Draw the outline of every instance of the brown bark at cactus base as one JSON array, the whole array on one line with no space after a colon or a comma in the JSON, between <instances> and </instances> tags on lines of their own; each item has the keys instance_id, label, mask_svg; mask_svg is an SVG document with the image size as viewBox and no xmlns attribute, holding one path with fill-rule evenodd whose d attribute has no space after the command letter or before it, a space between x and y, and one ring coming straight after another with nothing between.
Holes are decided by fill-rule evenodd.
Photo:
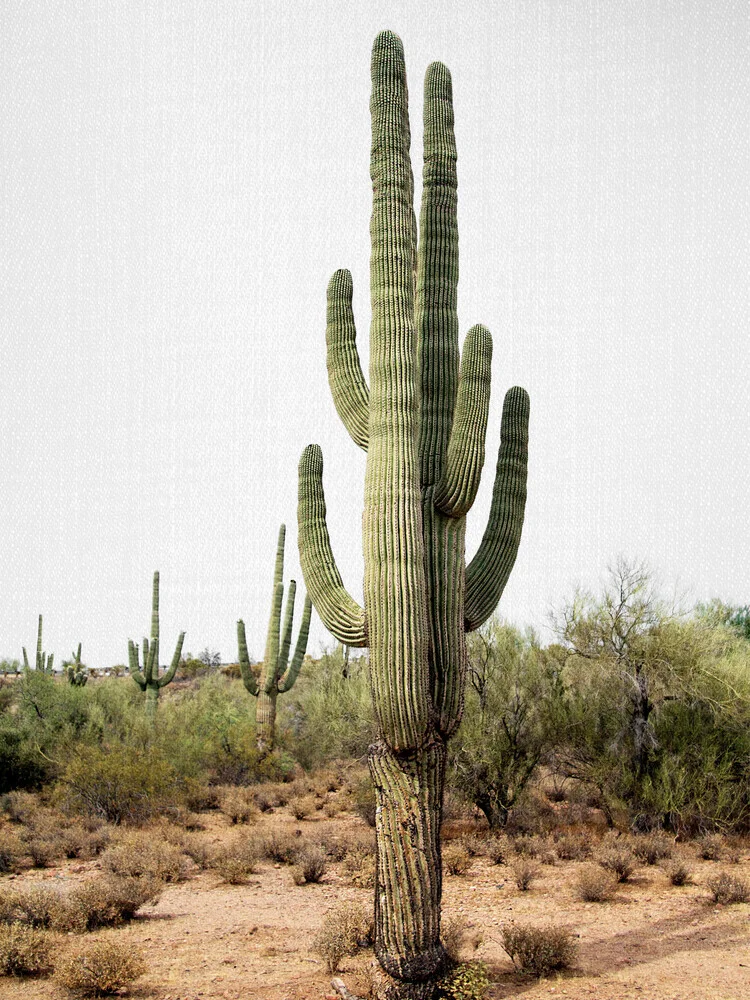
<instances>
[{"instance_id":1,"label":"brown bark at cactus base","mask_svg":"<svg viewBox=\"0 0 750 1000\"><path fill-rule=\"evenodd\" d=\"M436 735L429 744L414 753L395 755L382 740L369 747L369 765L377 797L376 821L377 867L375 901L375 954L385 974L376 991L377 996L389 1000L424 1000L432 996L436 981L450 964L440 940L440 914L442 887L440 835L446 754L444 742Z\"/></svg>"},{"instance_id":2,"label":"brown bark at cactus base","mask_svg":"<svg viewBox=\"0 0 750 1000\"><path fill-rule=\"evenodd\" d=\"M273 690L269 695L262 686L257 695L256 716L256 743L259 753L264 754L270 753L274 749L275 731L276 703L277 690Z\"/></svg>"}]
</instances>

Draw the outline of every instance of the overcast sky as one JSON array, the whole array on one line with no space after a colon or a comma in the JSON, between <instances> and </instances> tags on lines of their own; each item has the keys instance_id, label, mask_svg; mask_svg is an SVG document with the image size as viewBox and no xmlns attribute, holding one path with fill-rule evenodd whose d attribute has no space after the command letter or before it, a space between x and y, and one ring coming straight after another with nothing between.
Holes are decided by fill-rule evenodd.
<instances>
[{"instance_id":1,"label":"overcast sky","mask_svg":"<svg viewBox=\"0 0 750 1000\"><path fill-rule=\"evenodd\" d=\"M453 72L459 158L460 326L484 322L495 336L493 395L483 487L468 521L467 546L472 555L488 515L503 392L518 383L531 394L529 502L519 557L499 610L512 621L540 626L577 583L595 586L618 553L649 560L667 589L750 602L750 365L748 354L750 135L750 8L745 0L532 0L490 3L190 2L4 0L0 6L0 261L2 486L0 656L34 648L38 612L45 614L45 648L61 660L82 640L84 662L97 667L125 661L128 636L138 641L149 627L151 574L161 570L162 661L168 661L181 628L187 650L218 649L225 662L236 658L235 621L244 616L251 654L263 656L277 526L288 523L287 574L300 578L296 541L296 481L299 452L311 440L323 445L330 532L345 584L362 599L361 518L365 458L338 422L327 386L324 345L325 287L336 267L352 270L363 355L369 321L369 59L374 35L387 26L403 38L409 78L415 171L420 197L422 80L429 61L442 60ZM331 640L316 617L309 649Z\"/></svg>"}]
</instances>

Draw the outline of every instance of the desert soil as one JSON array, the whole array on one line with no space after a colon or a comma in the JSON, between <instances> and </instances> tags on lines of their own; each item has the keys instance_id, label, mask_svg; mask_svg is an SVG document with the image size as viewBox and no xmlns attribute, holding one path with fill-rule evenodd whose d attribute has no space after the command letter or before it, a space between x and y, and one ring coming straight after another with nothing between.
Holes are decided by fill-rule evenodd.
<instances>
[{"instance_id":1,"label":"desert soil","mask_svg":"<svg viewBox=\"0 0 750 1000\"><path fill-rule=\"evenodd\" d=\"M698 860L692 844L678 846L691 865L694 884L674 888L659 867L641 866L610 903L581 903L572 887L581 863L566 861L542 867L540 877L527 892L518 891L508 868L479 857L466 875L444 878L444 916L463 916L482 939L476 951L463 955L485 961L494 982L490 997L565 998L569 1000L750 1000L750 904L723 906L712 904L705 882L721 869L750 881L750 852L744 851L739 865ZM130 925L85 936L115 939L122 948L138 947L143 951L150 970L124 995L140 1000L308 1000L334 996L325 966L311 945L324 914L342 898L371 906L372 890L350 886L340 864L332 864L321 884L295 886L289 867L263 862L246 886L223 885L215 873L196 870L187 881L166 887L157 905L148 908ZM517 974L501 946L501 929L507 921L564 924L575 933L580 947L574 970L542 982ZM365 827L362 821L348 813L329 819L296 821L282 809L246 828L250 837L281 825L312 840L323 827L343 835ZM100 862L70 862L56 869L29 872L0 879L0 892L13 880L65 883L96 877ZM4 1000L60 1000L64 993L49 981L0 979L0 997ZM371 951L344 960L339 975L353 992L366 995ZM217 843L237 834L220 814L207 814L207 837Z\"/></svg>"}]
</instances>

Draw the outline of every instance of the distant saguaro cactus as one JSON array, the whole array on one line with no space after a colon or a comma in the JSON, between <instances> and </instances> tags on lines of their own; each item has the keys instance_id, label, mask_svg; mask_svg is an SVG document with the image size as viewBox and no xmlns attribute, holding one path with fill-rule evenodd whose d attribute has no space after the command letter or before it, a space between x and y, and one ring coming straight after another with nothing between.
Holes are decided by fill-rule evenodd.
<instances>
[{"instance_id":1,"label":"distant saguaro cactus","mask_svg":"<svg viewBox=\"0 0 750 1000\"><path fill-rule=\"evenodd\" d=\"M42 640L43 618L41 613L38 618L38 633L35 669L43 673L53 674L53 668L54 654L45 654L42 649ZM29 663L27 655L26 648L22 646L24 668L29 670Z\"/></svg>"},{"instance_id":2,"label":"distant saguaro cactus","mask_svg":"<svg viewBox=\"0 0 750 1000\"><path fill-rule=\"evenodd\" d=\"M79 642L76 654L72 654L72 658L66 668L66 675L69 683L74 686L83 686L87 683L88 677L81 663L81 652L82 646Z\"/></svg>"},{"instance_id":3,"label":"distant saguaro cactus","mask_svg":"<svg viewBox=\"0 0 750 1000\"><path fill-rule=\"evenodd\" d=\"M151 632L151 639L143 638L143 668L139 667L139 646L128 639L129 667L131 676L142 691L146 691L146 706L150 714L155 714L160 690L173 680L180 660L185 632L180 633L170 667L163 675L159 676L159 572L155 571L153 579Z\"/></svg>"},{"instance_id":4,"label":"distant saguaro cactus","mask_svg":"<svg viewBox=\"0 0 750 1000\"><path fill-rule=\"evenodd\" d=\"M481 324L469 329L459 364L457 304L458 260L456 155L450 73L440 62L429 66L425 80L423 193L418 248L416 240L405 65L402 44L396 35L384 31L375 40L372 56L372 159L370 385L365 382L356 348L351 274L337 270L328 286L327 335L329 380L336 409L355 443L367 451L363 524L364 609L346 592L332 552L326 521L321 448L312 444L304 450L299 467L299 545L304 581L324 624L344 645L370 647L371 684L380 737L368 753L376 794L377 879L375 903L375 952L385 973L377 994L388 997L431 998L447 957L440 939L441 866L440 834L447 740L456 732L462 715L467 664L466 633L479 627L495 609L516 558L525 510L529 400L523 388L511 388L505 396L499 453L489 520L476 556L465 565L465 516L476 498L483 461L491 378L492 337Z\"/></svg>"},{"instance_id":5,"label":"distant saguaro cactus","mask_svg":"<svg viewBox=\"0 0 750 1000\"><path fill-rule=\"evenodd\" d=\"M262 754L273 750L275 735L276 701L278 695L291 689L297 678L306 651L312 608L310 598L306 596L297 642L290 662L289 655L292 637L296 582L290 581L284 618L283 633L281 627L281 620L283 597L283 570L286 527L282 524L279 531L274 576L272 604L264 658L259 680L254 676L249 660L244 621L240 619L237 624L240 669L245 687L257 699L256 714L256 736L258 748Z\"/></svg>"}]
</instances>

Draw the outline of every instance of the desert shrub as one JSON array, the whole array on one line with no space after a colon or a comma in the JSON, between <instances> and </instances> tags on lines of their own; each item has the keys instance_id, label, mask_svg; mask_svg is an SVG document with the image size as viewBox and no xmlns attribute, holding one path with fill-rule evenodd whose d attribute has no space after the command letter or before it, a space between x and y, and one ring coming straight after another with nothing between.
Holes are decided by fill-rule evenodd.
<instances>
[{"instance_id":1,"label":"desert shrub","mask_svg":"<svg viewBox=\"0 0 750 1000\"><path fill-rule=\"evenodd\" d=\"M618 884L616 876L612 873L593 866L585 866L578 874L574 884L576 895L585 902L604 902L610 900L614 895Z\"/></svg>"},{"instance_id":2,"label":"desert shrub","mask_svg":"<svg viewBox=\"0 0 750 1000\"><path fill-rule=\"evenodd\" d=\"M539 927L511 924L504 927L502 933L502 945L519 971L540 977L546 977L553 971L569 967L575 959L577 947L572 934L567 928L550 925Z\"/></svg>"},{"instance_id":3,"label":"desert shrub","mask_svg":"<svg viewBox=\"0 0 750 1000\"><path fill-rule=\"evenodd\" d=\"M54 923L60 914L64 905L62 895L58 889L45 885L32 885L12 890L4 895L4 919L11 921L20 921L35 928L48 928Z\"/></svg>"},{"instance_id":4,"label":"desert shrub","mask_svg":"<svg viewBox=\"0 0 750 1000\"><path fill-rule=\"evenodd\" d=\"M437 996L446 1000L485 1000L491 985L491 981L484 963L475 961L460 964L460 965L452 970L439 981Z\"/></svg>"},{"instance_id":5,"label":"desert shrub","mask_svg":"<svg viewBox=\"0 0 750 1000\"><path fill-rule=\"evenodd\" d=\"M443 846L442 851L442 859L443 869L453 875L461 876L466 874L470 869L472 862L471 856L466 848L460 843L454 841Z\"/></svg>"},{"instance_id":6,"label":"desert shrub","mask_svg":"<svg viewBox=\"0 0 750 1000\"><path fill-rule=\"evenodd\" d=\"M485 851L487 856L493 864L499 865L507 863L513 852L510 840L506 837L502 835L490 837L486 840L486 844Z\"/></svg>"},{"instance_id":7,"label":"desert shrub","mask_svg":"<svg viewBox=\"0 0 750 1000\"><path fill-rule=\"evenodd\" d=\"M211 859L210 866L217 872L224 882L234 885L245 884L249 876L257 871L261 851L255 841L243 838L218 850Z\"/></svg>"},{"instance_id":8,"label":"desert shrub","mask_svg":"<svg viewBox=\"0 0 750 1000\"><path fill-rule=\"evenodd\" d=\"M71 807L116 824L124 821L141 822L156 814L175 799L175 790L179 785L177 773L168 758L156 747L150 747L146 750L119 744L100 746L78 745L76 753L62 770L61 779L68 791L68 799Z\"/></svg>"},{"instance_id":9,"label":"desert shrub","mask_svg":"<svg viewBox=\"0 0 750 1000\"><path fill-rule=\"evenodd\" d=\"M606 870L615 874L619 883L623 883L627 881L637 867L635 855L628 847L605 847L598 852L596 859L599 865Z\"/></svg>"},{"instance_id":10,"label":"desert shrub","mask_svg":"<svg viewBox=\"0 0 750 1000\"><path fill-rule=\"evenodd\" d=\"M710 891L714 902L721 904L731 904L747 902L750 898L750 887L740 878L731 875L726 872L722 872L708 879L706 884Z\"/></svg>"},{"instance_id":11,"label":"desert shrub","mask_svg":"<svg viewBox=\"0 0 750 1000\"><path fill-rule=\"evenodd\" d=\"M111 940L103 940L89 945L75 954L63 958L57 965L54 976L54 982L80 995L97 997L111 995L117 992L145 973L147 967L141 953L131 947L123 947L121 943Z\"/></svg>"},{"instance_id":12,"label":"desert shrub","mask_svg":"<svg viewBox=\"0 0 750 1000\"><path fill-rule=\"evenodd\" d=\"M0 829L0 874L13 871L17 865L24 852L20 839L12 832L4 829Z\"/></svg>"},{"instance_id":13,"label":"desert shrub","mask_svg":"<svg viewBox=\"0 0 750 1000\"><path fill-rule=\"evenodd\" d=\"M60 831L59 838L60 849L64 857L68 859L80 858L90 856L91 852L91 834L81 825L75 824Z\"/></svg>"},{"instance_id":14,"label":"desert shrub","mask_svg":"<svg viewBox=\"0 0 750 1000\"><path fill-rule=\"evenodd\" d=\"M321 881L327 870L326 855L324 850L318 845L306 845L298 854L293 871L293 877L296 884L317 883Z\"/></svg>"},{"instance_id":15,"label":"desert shrub","mask_svg":"<svg viewBox=\"0 0 750 1000\"><path fill-rule=\"evenodd\" d=\"M211 842L205 837L198 833L187 833L183 839L182 851L197 865L203 869L209 868L212 855Z\"/></svg>"},{"instance_id":16,"label":"desert shrub","mask_svg":"<svg viewBox=\"0 0 750 1000\"><path fill-rule=\"evenodd\" d=\"M43 868L53 866L56 860L62 858L64 852L60 840L56 838L32 836L26 840L25 845L26 853L32 858L33 868Z\"/></svg>"},{"instance_id":17,"label":"desert shrub","mask_svg":"<svg viewBox=\"0 0 750 1000\"><path fill-rule=\"evenodd\" d=\"M156 839L153 833L134 833L126 837L117 845L108 849L102 856L102 866L117 875L130 877L151 876L166 882L179 882L186 878L188 862L179 848Z\"/></svg>"},{"instance_id":18,"label":"desert shrub","mask_svg":"<svg viewBox=\"0 0 750 1000\"><path fill-rule=\"evenodd\" d=\"M13 790L2 796L2 809L11 822L28 826L32 825L39 811L39 802L37 796L27 791Z\"/></svg>"},{"instance_id":19,"label":"desert shrub","mask_svg":"<svg viewBox=\"0 0 750 1000\"><path fill-rule=\"evenodd\" d=\"M469 944L475 951L483 941L483 932L476 930L462 915L455 915L441 921L441 939L443 946L451 961L458 964L462 950Z\"/></svg>"},{"instance_id":20,"label":"desert shrub","mask_svg":"<svg viewBox=\"0 0 750 1000\"><path fill-rule=\"evenodd\" d=\"M485 856L487 851L487 837L476 834L471 833L463 835L460 839L461 844L467 851L471 858Z\"/></svg>"},{"instance_id":21,"label":"desert shrub","mask_svg":"<svg viewBox=\"0 0 750 1000\"><path fill-rule=\"evenodd\" d=\"M539 876L540 870L538 865L525 857L521 857L514 861L511 865L512 874L517 887L521 891L525 891L529 890L533 881Z\"/></svg>"},{"instance_id":22,"label":"desert shrub","mask_svg":"<svg viewBox=\"0 0 750 1000\"><path fill-rule=\"evenodd\" d=\"M315 840L324 851L329 859L338 862L342 861L346 856L352 845L352 841L346 836L342 836L335 831L335 827L325 825L317 834Z\"/></svg>"},{"instance_id":23,"label":"desert shrub","mask_svg":"<svg viewBox=\"0 0 750 1000\"><path fill-rule=\"evenodd\" d=\"M55 930L84 932L107 926L117 926L132 919L144 905L157 903L163 887L162 881L149 876L137 877L103 876L72 889L63 900L63 904L51 923Z\"/></svg>"},{"instance_id":24,"label":"desert shrub","mask_svg":"<svg viewBox=\"0 0 750 1000\"><path fill-rule=\"evenodd\" d=\"M373 935L373 919L361 905L350 902L342 902L333 907L324 917L321 927L313 940L313 948L325 961L329 974L338 971L342 959L346 956L355 954L359 947L368 945Z\"/></svg>"},{"instance_id":25,"label":"desert shrub","mask_svg":"<svg viewBox=\"0 0 750 1000\"><path fill-rule=\"evenodd\" d=\"M302 847L302 843L299 837L282 830L271 830L260 843L260 849L263 856L276 863L283 864L294 864Z\"/></svg>"},{"instance_id":26,"label":"desert shrub","mask_svg":"<svg viewBox=\"0 0 750 1000\"><path fill-rule=\"evenodd\" d=\"M354 785L352 789L353 811L371 827L375 827L376 805L376 795L374 787L370 778L362 776Z\"/></svg>"},{"instance_id":27,"label":"desert shrub","mask_svg":"<svg viewBox=\"0 0 750 1000\"><path fill-rule=\"evenodd\" d=\"M376 873L376 863L375 854L365 845L358 845L350 849L345 858L343 864L344 871L352 884L358 887L370 889L375 887Z\"/></svg>"},{"instance_id":28,"label":"desert shrub","mask_svg":"<svg viewBox=\"0 0 750 1000\"><path fill-rule=\"evenodd\" d=\"M641 837L635 838L633 842L633 853L643 863L649 865L656 865L660 860L671 858L674 846L674 840L662 833L654 832Z\"/></svg>"},{"instance_id":29,"label":"desert shrub","mask_svg":"<svg viewBox=\"0 0 750 1000\"><path fill-rule=\"evenodd\" d=\"M5 926L0 926L0 974L5 976L40 975L48 973L52 970L53 947L48 935L43 931L18 923L12 923Z\"/></svg>"},{"instance_id":30,"label":"desert shrub","mask_svg":"<svg viewBox=\"0 0 750 1000\"><path fill-rule=\"evenodd\" d=\"M677 886L683 886L690 883L692 874L690 869L684 861L679 860L675 860L664 866L664 870L672 885Z\"/></svg>"},{"instance_id":31,"label":"desert shrub","mask_svg":"<svg viewBox=\"0 0 750 1000\"><path fill-rule=\"evenodd\" d=\"M699 838L696 842L696 848L699 858L705 860L718 861L722 858L724 851L724 842L722 837L717 834L710 834Z\"/></svg>"},{"instance_id":32,"label":"desert shrub","mask_svg":"<svg viewBox=\"0 0 750 1000\"><path fill-rule=\"evenodd\" d=\"M256 813L253 793L247 788L230 788L222 792L219 802L221 810L235 825L248 823L255 819Z\"/></svg>"},{"instance_id":33,"label":"desert shrub","mask_svg":"<svg viewBox=\"0 0 750 1000\"><path fill-rule=\"evenodd\" d=\"M288 806L293 816L298 820L302 820L308 817L315 809L316 805L314 797L310 795L304 796L295 796L289 799Z\"/></svg>"},{"instance_id":34,"label":"desert shrub","mask_svg":"<svg viewBox=\"0 0 750 1000\"><path fill-rule=\"evenodd\" d=\"M563 860L583 861L591 855L591 846L589 837L585 834L573 835L575 834L564 834L555 840L555 848L558 858Z\"/></svg>"}]
</instances>

